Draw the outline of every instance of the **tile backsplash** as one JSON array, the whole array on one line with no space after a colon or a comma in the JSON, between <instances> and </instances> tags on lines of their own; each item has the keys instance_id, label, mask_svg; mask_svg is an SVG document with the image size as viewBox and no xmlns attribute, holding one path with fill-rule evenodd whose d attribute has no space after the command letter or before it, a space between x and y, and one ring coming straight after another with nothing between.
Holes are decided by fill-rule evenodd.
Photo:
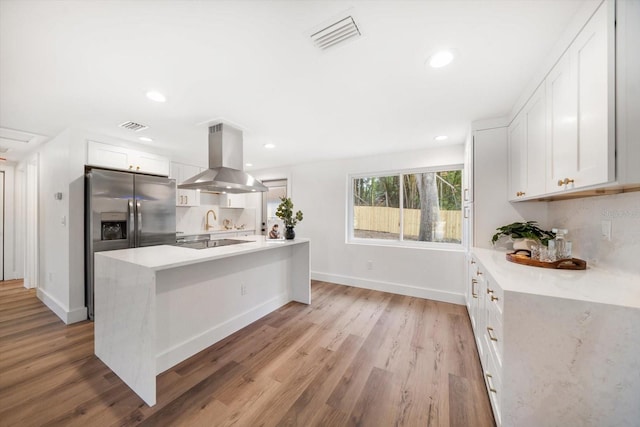
<instances>
[{"instance_id":1,"label":"tile backsplash","mask_svg":"<svg viewBox=\"0 0 640 427\"><path fill-rule=\"evenodd\" d=\"M567 239L573 242L573 253L575 257L584 259L591 265L613 270L619 270L627 273L640 274L640 263L637 258L640 253L640 191L621 194L550 202L548 206L548 221L549 227L567 228L569 232ZM611 225L611 241L602 236L603 222L605 227L609 221Z\"/></svg>"},{"instance_id":2,"label":"tile backsplash","mask_svg":"<svg viewBox=\"0 0 640 427\"><path fill-rule=\"evenodd\" d=\"M217 218L215 221L211 215L210 219L215 228L208 231L218 231L224 229L224 220L228 219L233 227L239 227L244 226L244 229L251 230L255 228L255 222L256 208L235 209L229 208L220 208L219 204L207 204L213 202L217 202L217 199L207 200L203 197L202 205L194 207L176 207L176 230L185 234L196 234L205 233L205 221L206 213L212 209L215 213Z\"/></svg>"}]
</instances>

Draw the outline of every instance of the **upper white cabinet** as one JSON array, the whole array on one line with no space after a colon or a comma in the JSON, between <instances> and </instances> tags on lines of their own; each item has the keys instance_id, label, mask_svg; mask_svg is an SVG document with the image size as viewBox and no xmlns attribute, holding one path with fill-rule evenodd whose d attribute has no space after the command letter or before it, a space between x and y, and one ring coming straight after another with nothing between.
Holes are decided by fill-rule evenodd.
<instances>
[{"instance_id":1,"label":"upper white cabinet","mask_svg":"<svg viewBox=\"0 0 640 427\"><path fill-rule=\"evenodd\" d=\"M520 198L542 195L545 191L546 118L545 87L544 82L537 90L522 110L511 123L508 129L509 165L509 200L516 200Z\"/></svg>"},{"instance_id":2,"label":"upper white cabinet","mask_svg":"<svg viewBox=\"0 0 640 427\"><path fill-rule=\"evenodd\" d=\"M509 126L509 201L546 197L582 189L592 189L612 184L616 180L615 99L615 42L614 4L609 0L601 4Z\"/></svg>"},{"instance_id":3,"label":"upper white cabinet","mask_svg":"<svg viewBox=\"0 0 640 427\"><path fill-rule=\"evenodd\" d=\"M177 185L196 175L202 171L201 167L175 162L171 162L171 178L175 179ZM176 206L200 206L200 191L183 189L177 189L176 194Z\"/></svg>"},{"instance_id":4,"label":"upper white cabinet","mask_svg":"<svg viewBox=\"0 0 640 427\"><path fill-rule=\"evenodd\" d=\"M606 183L615 180L615 150L614 123L615 119L613 105L614 92L613 43L612 25L608 25L607 3L603 3L574 41L568 50L547 77L548 116L547 121L549 125L548 139L549 155L548 159L549 171L547 182L547 194Z\"/></svg>"},{"instance_id":5,"label":"upper white cabinet","mask_svg":"<svg viewBox=\"0 0 640 427\"><path fill-rule=\"evenodd\" d=\"M168 176L170 171L170 164L169 159L155 154L147 153L108 144L92 141L88 141L88 147L87 164L93 166L97 166L121 170L165 176Z\"/></svg>"},{"instance_id":6,"label":"upper white cabinet","mask_svg":"<svg viewBox=\"0 0 640 427\"><path fill-rule=\"evenodd\" d=\"M228 194L220 194L220 208L244 208L246 204L245 194L232 194L226 193Z\"/></svg>"}]
</instances>

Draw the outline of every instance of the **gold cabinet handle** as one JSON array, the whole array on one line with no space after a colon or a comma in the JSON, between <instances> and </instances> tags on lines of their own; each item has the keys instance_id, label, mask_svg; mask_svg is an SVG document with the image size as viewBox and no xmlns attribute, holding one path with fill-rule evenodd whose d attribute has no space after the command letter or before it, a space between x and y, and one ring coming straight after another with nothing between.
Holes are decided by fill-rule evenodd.
<instances>
[{"instance_id":1,"label":"gold cabinet handle","mask_svg":"<svg viewBox=\"0 0 640 427\"><path fill-rule=\"evenodd\" d=\"M498 301L499 299L498 297L491 295L491 301Z\"/></svg>"},{"instance_id":2,"label":"gold cabinet handle","mask_svg":"<svg viewBox=\"0 0 640 427\"><path fill-rule=\"evenodd\" d=\"M129 165L129 170L132 170L133 169L133 165Z\"/></svg>"},{"instance_id":3,"label":"gold cabinet handle","mask_svg":"<svg viewBox=\"0 0 640 427\"><path fill-rule=\"evenodd\" d=\"M487 327L487 332L491 341L498 341L498 338L493 335L493 333L494 329L490 327Z\"/></svg>"},{"instance_id":4,"label":"gold cabinet handle","mask_svg":"<svg viewBox=\"0 0 640 427\"><path fill-rule=\"evenodd\" d=\"M488 295L489 294L491 294L495 291L489 288L488 287L486 291Z\"/></svg>"},{"instance_id":5,"label":"gold cabinet handle","mask_svg":"<svg viewBox=\"0 0 640 427\"><path fill-rule=\"evenodd\" d=\"M475 289L475 285L478 283L476 279L472 279L472 297L474 298L478 298L478 295L476 290Z\"/></svg>"},{"instance_id":6,"label":"gold cabinet handle","mask_svg":"<svg viewBox=\"0 0 640 427\"><path fill-rule=\"evenodd\" d=\"M564 184L564 182L561 178L557 183L559 187L563 186Z\"/></svg>"},{"instance_id":7,"label":"gold cabinet handle","mask_svg":"<svg viewBox=\"0 0 640 427\"><path fill-rule=\"evenodd\" d=\"M558 186L569 185L567 184L574 183L574 180L569 178L565 178L564 180L558 180Z\"/></svg>"},{"instance_id":8,"label":"gold cabinet handle","mask_svg":"<svg viewBox=\"0 0 640 427\"><path fill-rule=\"evenodd\" d=\"M497 393L497 391L494 387L492 383L492 375L488 373L485 374L485 375L487 379L488 387L489 391L495 393Z\"/></svg>"},{"instance_id":9,"label":"gold cabinet handle","mask_svg":"<svg viewBox=\"0 0 640 427\"><path fill-rule=\"evenodd\" d=\"M520 191L519 190L516 194L517 197L524 196L525 194L525 192Z\"/></svg>"},{"instance_id":10,"label":"gold cabinet handle","mask_svg":"<svg viewBox=\"0 0 640 427\"><path fill-rule=\"evenodd\" d=\"M567 185L571 183L574 183L574 180L573 179L565 178L564 183L565 184Z\"/></svg>"},{"instance_id":11,"label":"gold cabinet handle","mask_svg":"<svg viewBox=\"0 0 640 427\"><path fill-rule=\"evenodd\" d=\"M140 170L140 166L136 166L136 170Z\"/></svg>"},{"instance_id":12,"label":"gold cabinet handle","mask_svg":"<svg viewBox=\"0 0 640 427\"><path fill-rule=\"evenodd\" d=\"M477 263L473 260L471 260L471 264L473 265Z\"/></svg>"},{"instance_id":13,"label":"gold cabinet handle","mask_svg":"<svg viewBox=\"0 0 640 427\"><path fill-rule=\"evenodd\" d=\"M483 275L483 273L479 270L477 270L476 275Z\"/></svg>"}]
</instances>

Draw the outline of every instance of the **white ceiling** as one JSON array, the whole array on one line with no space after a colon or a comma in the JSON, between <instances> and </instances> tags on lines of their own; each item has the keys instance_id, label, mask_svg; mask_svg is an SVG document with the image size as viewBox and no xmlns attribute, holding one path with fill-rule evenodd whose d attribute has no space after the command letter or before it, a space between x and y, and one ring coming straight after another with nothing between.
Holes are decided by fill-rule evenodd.
<instances>
[{"instance_id":1,"label":"white ceiling","mask_svg":"<svg viewBox=\"0 0 640 427\"><path fill-rule=\"evenodd\" d=\"M438 134L450 135L446 144L462 143L470 121L506 115L581 4L582 0L354 1L60 1L0 0L0 127L52 137L71 125L86 127L94 131L135 141L143 135L154 138L152 145L179 158L205 163L207 144L206 122L221 117L242 126L245 132L245 161L254 163L253 169L339 157L348 157L417 149L439 144L432 139ZM325 52L318 51L309 39L311 32L350 9L364 37ZM425 69L424 62L432 52L443 47L456 49L456 60L443 69ZM136 133L116 127L129 120L148 125L149 129ZM167 103L154 103L145 97L146 90L157 89L167 96ZM3 155L15 161L26 149L16 148ZM261 147L269 141L277 145L272 151Z\"/></svg>"}]
</instances>

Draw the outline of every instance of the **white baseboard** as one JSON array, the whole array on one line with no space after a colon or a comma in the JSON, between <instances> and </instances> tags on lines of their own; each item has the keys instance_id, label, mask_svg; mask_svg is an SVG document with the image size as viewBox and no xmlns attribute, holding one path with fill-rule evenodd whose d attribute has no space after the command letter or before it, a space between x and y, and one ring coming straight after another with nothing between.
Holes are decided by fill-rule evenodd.
<instances>
[{"instance_id":1,"label":"white baseboard","mask_svg":"<svg viewBox=\"0 0 640 427\"><path fill-rule=\"evenodd\" d=\"M311 279L344 285L375 290L397 294L439 301L461 305L465 305L465 299L463 294L428 288L425 288L402 284L365 279L354 277L324 273L311 271Z\"/></svg>"},{"instance_id":2,"label":"white baseboard","mask_svg":"<svg viewBox=\"0 0 640 427\"><path fill-rule=\"evenodd\" d=\"M285 293L269 300L219 324L198 335L191 338L171 348L164 351L156 356L156 372L158 376L161 373L212 345L248 325L286 304L293 300Z\"/></svg>"},{"instance_id":3,"label":"white baseboard","mask_svg":"<svg viewBox=\"0 0 640 427\"><path fill-rule=\"evenodd\" d=\"M40 288L37 288L36 293L37 297L55 314L66 324L76 323L87 319L87 308L85 307L80 308L69 311L58 301L56 299Z\"/></svg>"}]
</instances>

